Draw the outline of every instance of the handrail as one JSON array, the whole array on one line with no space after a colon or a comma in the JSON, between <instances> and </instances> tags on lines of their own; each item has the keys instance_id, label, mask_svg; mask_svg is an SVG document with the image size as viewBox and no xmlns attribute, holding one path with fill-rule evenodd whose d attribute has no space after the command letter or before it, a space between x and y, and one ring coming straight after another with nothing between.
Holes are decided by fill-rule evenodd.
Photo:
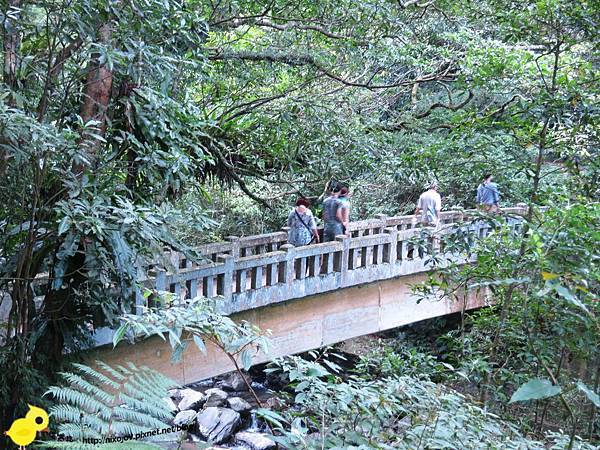
<instances>
[{"instance_id":1,"label":"handrail","mask_svg":"<svg viewBox=\"0 0 600 450\"><path fill-rule=\"evenodd\" d=\"M277 250L282 245L287 244L287 226L283 231L241 237L233 236L228 236L225 241L203 244L194 249L198 255L208 257L215 261L218 254L228 254L236 257L240 257L266 253ZM394 216L390 217L379 213L376 218L350 222L349 231L353 233L353 237L363 236L364 231L381 233L384 228L391 227L410 228L414 227L415 215ZM477 213L477 210L451 210L440 213L440 222L445 224L449 220L461 219L459 221L467 220ZM507 214L527 211L525 205L501 209ZM182 268L187 266L180 262L188 260L184 255L179 254L180 264L175 265Z\"/></svg>"}]
</instances>

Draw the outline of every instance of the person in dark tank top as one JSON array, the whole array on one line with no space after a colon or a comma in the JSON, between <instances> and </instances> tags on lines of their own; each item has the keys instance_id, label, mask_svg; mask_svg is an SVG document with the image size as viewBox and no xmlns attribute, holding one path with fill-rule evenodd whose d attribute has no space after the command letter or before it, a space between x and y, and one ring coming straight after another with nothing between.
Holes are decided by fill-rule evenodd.
<instances>
[{"instance_id":1,"label":"person in dark tank top","mask_svg":"<svg viewBox=\"0 0 600 450\"><path fill-rule=\"evenodd\" d=\"M342 207L342 202L338 199L340 190L339 186L337 186L332 189L331 195L323 201L323 223L324 221L323 238L323 242L334 241L336 236L343 233L343 228L341 220L338 219L337 210Z\"/></svg>"}]
</instances>

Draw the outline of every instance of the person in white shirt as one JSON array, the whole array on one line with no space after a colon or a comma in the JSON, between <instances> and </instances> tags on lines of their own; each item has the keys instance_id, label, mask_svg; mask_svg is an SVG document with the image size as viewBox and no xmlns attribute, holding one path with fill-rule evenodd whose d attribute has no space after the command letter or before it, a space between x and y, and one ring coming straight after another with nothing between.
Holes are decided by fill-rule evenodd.
<instances>
[{"instance_id":1,"label":"person in white shirt","mask_svg":"<svg viewBox=\"0 0 600 450\"><path fill-rule=\"evenodd\" d=\"M432 182L426 191L422 193L418 200L415 212L415 216L417 216L421 213L420 221L423 226L432 227L437 227L439 223L441 208L441 195L437 192L438 186L437 182Z\"/></svg>"}]
</instances>

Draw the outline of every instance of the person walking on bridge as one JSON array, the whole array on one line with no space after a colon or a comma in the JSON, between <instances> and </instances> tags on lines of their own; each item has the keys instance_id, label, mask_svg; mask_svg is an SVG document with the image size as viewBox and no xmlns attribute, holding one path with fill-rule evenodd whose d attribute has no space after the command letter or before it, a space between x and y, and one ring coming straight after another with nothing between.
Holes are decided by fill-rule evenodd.
<instances>
[{"instance_id":1,"label":"person walking on bridge","mask_svg":"<svg viewBox=\"0 0 600 450\"><path fill-rule=\"evenodd\" d=\"M319 241L319 236L314 216L309 208L310 202L304 198L298 198L293 209L288 215L287 224L289 228L288 237L288 242L295 246L301 246L308 245L314 241L318 243Z\"/></svg>"},{"instance_id":2,"label":"person walking on bridge","mask_svg":"<svg viewBox=\"0 0 600 450\"><path fill-rule=\"evenodd\" d=\"M477 189L476 201L479 207L487 213L496 214L499 212L499 199L500 195L498 189L497 184L492 182L493 178L491 174L485 174L482 181Z\"/></svg>"},{"instance_id":3,"label":"person walking on bridge","mask_svg":"<svg viewBox=\"0 0 600 450\"><path fill-rule=\"evenodd\" d=\"M415 212L415 216L418 216L421 212L420 221L423 226L430 227L437 227L439 223L441 208L441 195L437 192L438 188L438 183L434 181L428 185L428 189L419 196Z\"/></svg>"},{"instance_id":4,"label":"person walking on bridge","mask_svg":"<svg viewBox=\"0 0 600 450\"><path fill-rule=\"evenodd\" d=\"M351 195L349 189L346 187L342 187L340 190L339 197L338 197L341 203L341 207L337 210L336 214L338 219L342 224L342 233L349 237L350 235L349 225L350 211L350 197Z\"/></svg>"},{"instance_id":5,"label":"person walking on bridge","mask_svg":"<svg viewBox=\"0 0 600 450\"><path fill-rule=\"evenodd\" d=\"M341 188L337 185L332 188L330 196L323 201L323 223L324 221L323 238L323 242L335 241L336 236L344 233L341 214L337 214L342 207L343 203L339 198Z\"/></svg>"}]
</instances>

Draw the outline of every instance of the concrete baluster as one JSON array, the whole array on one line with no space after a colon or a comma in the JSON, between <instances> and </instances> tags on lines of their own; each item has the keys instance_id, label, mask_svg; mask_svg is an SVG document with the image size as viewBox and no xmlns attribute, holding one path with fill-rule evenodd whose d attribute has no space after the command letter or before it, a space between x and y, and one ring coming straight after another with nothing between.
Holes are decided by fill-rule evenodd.
<instances>
[{"instance_id":1,"label":"concrete baluster","mask_svg":"<svg viewBox=\"0 0 600 450\"><path fill-rule=\"evenodd\" d=\"M296 275L296 279L303 279L306 277L307 267L307 257L303 257L296 260L296 270L297 268Z\"/></svg>"},{"instance_id":2,"label":"concrete baluster","mask_svg":"<svg viewBox=\"0 0 600 450\"><path fill-rule=\"evenodd\" d=\"M383 261L383 254L384 246L385 245L381 244L374 247L374 251L373 264L381 264ZM387 224L387 214L376 214L376 218L380 221L380 224L376 231L376 234L383 234Z\"/></svg>"},{"instance_id":3,"label":"concrete baluster","mask_svg":"<svg viewBox=\"0 0 600 450\"><path fill-rule=\"evenodd\" d=\"M224 273L217 276L217 294L223 296L225 301L229 302L232 298L233 283L233 279L235 262L235 258L231 255L223 254L219 254L216 260L224 265Z\"/></svg>"},{"instance_id":4,"label":"concrete baluster","mask_svg":"<svg viewBox=\"0 0 600 450\"><path fill-rule=\"evenodd\" d=\"M198 280L196 279L191 279L189 285L189 291L190 299L193 299L198 296Z\"/></svg>"},{"instance_id":5,"label":"concrete baluster","mask_svg":"<svg viewBox=\"0 0 600 450\"><path fill-rule=\"evenodd\" d=\"M400 247L400 258L402 262L406 261L408 258L408 252L409 248L408 244L407 239L406 237L402 237L398 244Z\"/></svg>"},{"instance_id":6,"label":"concrete baluster","mask_svg":"<svg viewBox=\"0 0 600 450\"><path fill-rule=\"evenodd\" d=\"M231 248L230 255L234 257L235 261L236 260L240 257L240 245L239 240L241 239L237 236L226 236L226 241L230 242Z\"/></svg>"},{"instance_id":7,"label":"concrete baluster","mask_svg":"<svg viewBox=\"0 0 600 450\"><path fill-rule=\"evenodd\" d=\"M396 262L398 255L398 247L397 249L398 241L398 232L397 228L393 227L388 227L384 229L384 233L390 235L390 243L384 246L383 258L383 262L393 264Z\"/></svg>"},{"instance_id":8,"label":"concrete baluster","mask_svg":"<svg viewBox=\"0 0 600 450\"><path fill-rule=\"evenodd\" d=\"M157 267L156 279L155 284L157 292L158 291L166 291L168 290L166 282L166 271L163 269L158 269Z\"/></svg>"},{"instance_id":9,"label":"concrete baluster","mask_svg":"<svg viewBox=\"0 0 600 450\"><path fill-rule=\"evenodd\" d=\"M441 244L441 232L439 227L432 229L431 245L432 243L432 254L436 254L440 252Z\"/></svg>"},{"instance_id":10,"label":"concrete baluster","mask_svg":"<svg viewBox=\"0 0 600 450\"><path fill-rule=\"evenodd\" d=\"M280 264L279 281L280 282L288 285L288 289L292 289L292 284L294 279L295 271L295 256L296 250L294 246L290 244L283 244L280 249L286 253L286 257L285 261Z\"/></svg>"},{"instance_id":11,"label":"concrete baluster","mask_svg":"<svg viewBox=\"0 0 600 450\"><path fill-rule=\"evenodd\" d=\"M336 241L342 243L342 251L337 253L334 260L334 264L333 271L341 273L341 286L345 285L347 277L349 260L349 253L350 242L351 238L343 235L336 236Z\"/></svg>"},{"instance_id":12,"label":"concrete baluster","mask_svg":"<svg viewBox=\"0 0 600 450\"><path fill-rule=\"evenodd\" d=\"M263 266L258 266L251 269L251 289L258 289L262 287L263 277Z\"/></svg>"},{"instance_id":13,"label":"concrete baluster","mask_svg":"<svg viewBox=\"0 0 600 450\"><path fill-rule=\"evenodd\" d=\"M290 227L285 226L281 228L282 231L286 233L288 237L286 239L284 244L282 245L289 244L289 235ZM280 249L282 248L280 247L279 247Z\"/></svg>"},{"instance_id":14,"label":"concrete baluster","mask_svg":"<svg viewBox=\"0 0 600 450\"><path fill-rule=\"evenodd\" d=\"M321 259L320 255L316 255L309 258L309 276L313 277L319 275L320 268L321 264Z\"/></svg>"}]
</instances>

